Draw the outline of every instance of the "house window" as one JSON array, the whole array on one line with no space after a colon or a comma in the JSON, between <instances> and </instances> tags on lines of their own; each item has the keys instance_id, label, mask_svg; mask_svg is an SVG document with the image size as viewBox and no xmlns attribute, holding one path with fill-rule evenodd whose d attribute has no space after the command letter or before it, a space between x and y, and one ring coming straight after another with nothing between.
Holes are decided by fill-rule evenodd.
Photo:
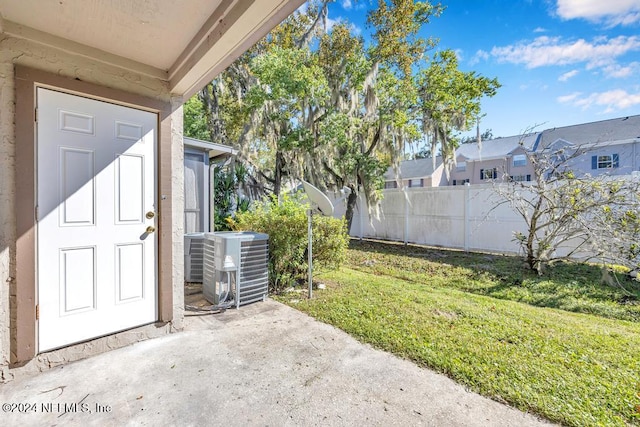
<instances>
[{"instance_id":1,"label":"house window","mask_svg":"<svg viewBox=\"0 0 640 427\"><path fill-rule=\"evenodd\" d=\"M387 181L386 180L384 189L393 189L397 188L397 182L395 181Z\"/></svg>"},{"instance_id":2,"label":"house window","mask_svg":"<svg viewBox=\"0 0 640 427\"><path fill-rule=\"evenodd\" d=\"M522 154L520 155L514 155L513 158L513 166L516 167L526 166L527 162L526 155Z\"/></svg>"},{"instance_id":3,"label":"house window","mask_svg":"<svg viewBox=\"0 0 640 427\"><path fill-rule=\"evenodd\" d=\"M454 186L459 185L464 185L470 182L471 181L467 178L468 179L463 179L453 180L453 184Z\"/></svg>"},{"instance_id":4,"label":"house window","mask_svg":"<svg viewBox=\"0 0 640 427\"><path fill-rule=\"evenodd\" d=\"M615 168L619 167L619 154L613 154L611 155L604 155L592 156L592 169L608 169Z\"/></svg>"},{"instance_id":5,"label":"house window","mask_svg":"<svg viewBox=\"0 0 640 427\"><path fill-rule=\"evenodd\" d=\"M424 180L422 179L410 179L408 183L410 188L417 187L423 187L424 185Z\"/></svg>"},{"instance_id":6,"label":"house window","mask_svg":"<svg viewBox=\"0 0 640 427\"><path fill-rule=\"evenodd\" d=\"M481 169L480 172L480 179L483 180L496 179L497 177L497 168L494 168L490 169Z\"/></svg>"},{"instance_id":7,"label":"house window","mask_svg":"<svg viewBox=\"0 0 640 427\"><path fill-rule=\"evenodd\" d=\"M517 182L530 182L531 180L531 175L529 174L525 175L514 175L510 177L511 180Z\"/></svg>"},{"instance_id":8,"label":"house window","mask_svg":"<svg viewBox=\"0 0 640 427\"><path fill-rule=\"evenodd\" d=\"M466 162L458 162L456 166L456 171L461 172L467 171L466 170Z\"/></svg>"}]
</instances>

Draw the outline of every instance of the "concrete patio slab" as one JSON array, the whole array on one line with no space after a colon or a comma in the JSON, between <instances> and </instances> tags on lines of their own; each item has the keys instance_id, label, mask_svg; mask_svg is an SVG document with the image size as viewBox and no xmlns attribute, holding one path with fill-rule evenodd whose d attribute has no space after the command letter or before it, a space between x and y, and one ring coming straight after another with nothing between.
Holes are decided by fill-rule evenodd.
<instances>
[{"instance_id":1,"label":"concrete patio slab","mask_svg":"<svg viewBox=\"0 0 640 427\"><path fill-rule=\"evenodd\" d=\"M446 377L361 343L339 330L274 301L266 301L219 314L188 317L184 332L143 342L46 371L35 376L19 378L0 386L0 423L4 426L45 425L149 425L302 426L398 425L461 426L534 426L548 424L543 420L470 392Z\"/></svg>"}]
</instances>

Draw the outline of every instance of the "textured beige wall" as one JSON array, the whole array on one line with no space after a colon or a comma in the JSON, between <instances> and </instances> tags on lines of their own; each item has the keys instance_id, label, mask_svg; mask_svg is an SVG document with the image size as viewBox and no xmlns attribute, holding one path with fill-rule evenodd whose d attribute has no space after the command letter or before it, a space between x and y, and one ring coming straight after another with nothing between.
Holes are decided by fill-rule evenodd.
<instances>
[{"instance_id":1,"label":"textured beige wall","mask_svg":"<svg viewBox=\"0 0 640 427\"><path fill-rule=\"evenodd\" d=\"M9 363L10 311L9 307L10 293L14 286L13 281L15 274L15 217L14 213L15 189L14 175L15 159L14 130L14 92L13 65L10 59L0 50L0 366L5 366ZM0 49L2 45L3 41L0 41Z\"/></svg>"},{"instance_id":2,"label":"textured beige wall","mask_svg":"<svg viewBox=\"0 0 640 427\"><path fill-rule=\"evenodd\" d=\"M182 120L181 98L172 98L166 81L142 75L29 41L0 34L0 382L10 380L15 373L7 368L10 362L10 325L16 322L11 321L10 299L15 297L16 244L16 221L14 208L18 195L15 194L15 88L14 65L22 65L54 74L171 103L173 112L171 116L171 156L170 163L172 172L171 187L173 258L171 269L173 277L173 324L160 327L150 326L104 338L56 352L38 356L24 370L40 370L65 360L73 360L142 339L182 327L183 305L183 239L182 235L183 183Z\"/></svg>"},{"instance_id":3,"label":"textured beige wall","mask_svg":"<svg viewBox=\"0 0 640 427\"><path fill-rule=\"evenodd\" d=\"M115 66L111 66L77 55L22 39L0 36L0 64L19 64L45 71L58 75L73 78L111 88L125 91L169 102L168 82L162 80L134 73Z\"/></svg>"},{"instance_id":4,"label":"textured beige wall","mask_svg":"<svg viewBox=\"0 0 640 427\"><path fill-rule=\"evenodd\" d=\"M171 122L172 126L171 132L172 136L172 193L173 201L172 205L173 219L172 235L173 247L173 259L172 263L173 269L173 278L174 292L173 299L174 327L181 330L183 326L184 308L184 254L183 250L184 244L184 160L183 137L183 116L182 99L172 99L172 105L174 109Z\"/></svg>"}]
</instances>

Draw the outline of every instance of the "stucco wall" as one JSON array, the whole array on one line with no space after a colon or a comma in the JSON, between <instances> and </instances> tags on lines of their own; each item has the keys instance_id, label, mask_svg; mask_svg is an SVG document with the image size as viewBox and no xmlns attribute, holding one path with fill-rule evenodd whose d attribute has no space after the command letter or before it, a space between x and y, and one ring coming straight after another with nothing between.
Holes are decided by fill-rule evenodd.
<instances>
[{"instance_id":1,"label":"stucco wall","mask_svg":"<svg viewBox=\"0 0 640 427\"><path fill-rule=\"evenodd\" d=\"M182 328L183 300L182 208L183 204L182 115L181 98L171 98L166 81L135 73L26 40L0 35L0 252L0 381L9 379L12 374L6 367L10 362L11 334L8 325L13 324L10 299L15 297L16 284L14 280L16 268L16 222L14 208L18 195L15 194L15 175L16 171L15 154L16 143L15 132L15 86L14 65L18 64L58 75L171 103L173 112L171 116L171 154L170 165L173 172L171 182L173 257L172 273L173 279L174 323L161 328L140 328L140 331L121 334L100 340L81 351L70 349L67 356L62 352L50 357L66 360L72 360L87 354L92 349L96 352L135 340L162 333L161 329ZM40 369L55 363L40 356L31 363L31 369Z\"/></svg>"},{"instance_id":2,"label":"stucco wall","mask_svg":"<svg viewBox=\"0 0 640 427\"><path fill-rule=\"evenodd\" d=\"M14 169L15 165L14 124L14 92L13 65L11 59L1 48L4 42L0 40L0 178L0 325L9 325L10 314L9 305L10 293L14 286L13 281L15 274L15 217L13 209L15 197ZM8 327L0 327L0 366L6 366L9 362L9 345L10 331Z\"/></svg>"},{"instance_id":3,"label":"stucco wall","mask_svg":"<svg viewBox=\"0 0 640 427\"><path fill-rule=\"evenodd\" d=\"M181 98L172 99L172 105L174 109L171 122L172 144L172 192L173 202L172 206L173 214L172 238L173 244L172 259L173 273L172 273L174 280L173 308L174 318L173 323L175 328L182 329L183 325L184 307L184 254L183 250L184 242L184 160L183 137L183 111Z\"/></svg>"}]
</instances>

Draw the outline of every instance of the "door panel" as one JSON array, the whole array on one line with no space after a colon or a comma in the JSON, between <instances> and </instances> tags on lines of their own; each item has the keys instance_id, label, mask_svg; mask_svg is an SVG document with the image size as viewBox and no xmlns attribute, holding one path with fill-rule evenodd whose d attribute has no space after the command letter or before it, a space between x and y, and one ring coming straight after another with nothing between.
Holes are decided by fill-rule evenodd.
<instances>
[{"instance_id":1,"label":"door panel","mask_svg":"<svg viewBox=\"0 0 640 427\"><path fill-rule=\"evenodd\" d=\"M39 351L45 351L152 322L157 320L156 235L145 231L148 226L155 226L155 218L147 219L144 214L149 211L155 212L156 200L155 154L157 135L157 114L40 88L37 92L38 117L37 128L37 196L38 200L37 245L37 266L39 315L38 328Z\"/></svg>"},{"instance_id":2,"label":"door panel","mask_svg":"<svg viewBox=\"0 0 640 427\"><path fill-rule=\"evenodd\" d=\"M60 226L78 226L93 225L95 220L94 214L95 208L95 183L94 179L95 173L94 155L93 151L61 147L59 152L60 166L59 190L61 206Z\"/></svg>"},{"instance_id":3,"label":"door panel","mask_svg":"<svg viewBox=\"0 0 640 427\"><path fill-rule=\"evenodd\" d=\"M140 285L144 284L144 269L142 268L144 264L144 246L141 244L129 244L125 245L118 245L116 248L116 275L117 303L124 303L144 298L144 287Z\"/></svg>"},{"instance_id":4,"label":"door panel","mask_svg":"<svg viewBox=\"0 0 640 427\"><path fill-rule=\"evenodd\" d=\"M141 224L144 220L144 157L136 155L127 155L123 154L116 158L115 190L116 188L116 222L120 224L131 223Z\"/></svg>"},{"instance_id":5,"label":"door panel","mask_svg":"<svg viewBox=\"0 0 640 427\"><path fill-rule=\"evenodd\" d=\"M95 309L95 287L96 283L95 252L95 247L84 248L60 249L60 289L61 293L60 298L61 304L60 311L61 315L73 314L82 311L92 310Z\"/></svg>"}]
</instances>

